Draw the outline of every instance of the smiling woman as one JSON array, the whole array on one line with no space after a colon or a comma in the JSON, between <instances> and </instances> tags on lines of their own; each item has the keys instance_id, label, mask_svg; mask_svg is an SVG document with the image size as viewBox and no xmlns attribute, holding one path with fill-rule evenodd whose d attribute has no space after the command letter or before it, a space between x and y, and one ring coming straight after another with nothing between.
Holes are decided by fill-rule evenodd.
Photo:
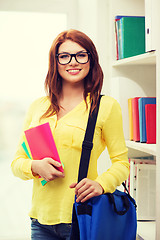
<instances>
[{"instance_id":1,"label":"smiling woman","mask_svg":"<svg viewBox=\"0 0 160 240\"><path fill-rule=\"evenodd\" d=\"M24 126L16 153L11 165L14 175L24 180L33 179L33 189L32 206L29 215L31 219L31 240L49 240L53 239L58 240L62 239L69 240L71 227L72 215L72 208L76 194L77 198L77 202L84 202L93 197L101 195L102 193L113 192L123 181L127 179L129 171L129 165L123 131L121 110L119 105L116 100L108 96L102 96L93 141L93 146L87 178L83 179L77 183L81 151L89 114L94 110L97 105L101 91L103 80L103 73L100 65L97 51L93 42L86 34L77 30L71 29L62 32L56 37L51 46L49 54L49 63L48 70L45 81L47 96L39 98L31 104L25 119ZM41 159L29 159L21 145L25 140L24 130L35 127L47 122L49 122L60 158L64 165L63 173L56 168L61 166L56 160L48 157ZM97 166L97 162L99 157L107 146L112 164L108 171L98 175ZM46 185L42 186L40 177L47 181Z\"/></svg>"}]
</instances>

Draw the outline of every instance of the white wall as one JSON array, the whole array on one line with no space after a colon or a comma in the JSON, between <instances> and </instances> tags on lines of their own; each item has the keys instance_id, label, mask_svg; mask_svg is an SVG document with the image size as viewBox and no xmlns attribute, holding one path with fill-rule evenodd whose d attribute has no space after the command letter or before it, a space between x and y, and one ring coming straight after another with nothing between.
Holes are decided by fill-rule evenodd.
<instances>
[{"instance_id":1,"label":"white wall","mask_svg":"<svg viewBox=\"0 0 160 240\"><path fill-rule=\"evenodd\" d=\"M77 20L76 16L77 8L77 1L75 0L30 0L1 0L0 3L0 10L3 11L26 11L33 12L52 13L67 13L68 17L68 26L73 28L77 26Z\"/></svg>"},{"instance_id":2,"label":"white wall","mask_svg":"<svg viewBox=\"0 0 160 240\"><path fill-rule=\"evenodd\" d=\"M109 21L109 0L78 0L78 17L77 28L82 31L86 33L93 41L97 49L99 55L100 63L102 67L104 74L104 76L103 93L108 94L109 74L109 39L108 37L109 33L109 29L107 28Z\"/></svg>"}]
</instances>

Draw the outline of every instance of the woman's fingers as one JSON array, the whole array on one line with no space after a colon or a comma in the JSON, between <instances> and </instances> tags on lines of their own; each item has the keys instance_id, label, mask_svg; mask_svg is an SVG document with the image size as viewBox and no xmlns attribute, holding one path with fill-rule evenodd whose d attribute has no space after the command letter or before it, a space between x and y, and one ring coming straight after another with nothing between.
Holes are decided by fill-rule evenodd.
<instances>
[{"instance_id":1,"label":"woman's fingers","mask_svg":"<svg viewBox=\"0 0 160 240\"><path fill-rule=\"evenodd\" d=\"M32 170L33 174L37 174L43 178L48 182L54 180L55 178L64 177L64 173L61 172L56 168L61 166L61 164L60 163L50 158L45 158L41 160L33 160L32 163Z\"/></svg>"},{"instance_id":2,"label":"woman's fingers","mask_svg":"<svg viewBox=\"0 0 160 240\"><path fill-rule=\"evenodd\" d=\"M73 183L68 187L73 188L75 188L77 184L78 183Z\"/></svg>"},{"instance_id":3,"label":"woman's fingers","mask_svg":"<svg viewBox=\"0 0 160 240\"><path fill-rule=\"evenodd\" d=\"M48 160L48 164L49 163L55 167L60 167L61 165L61 163L51 158L44 158L47 162Z\"/></svg>"},{"instance_id":4,"label":"woman's fingers","mask_svg":"<svg viewBox=\"0 0 160 240\"><path fill-rule=\"evenodd\" d=\"M101 185L97 182L91 180L86 178L82 180L77 184L78 183L73 183L69 186L72 188L75 188L75 193L77 197L77 202L84 202L95 196L101 195L103 193L103 189Z\"/></svg>"}]
</instances>

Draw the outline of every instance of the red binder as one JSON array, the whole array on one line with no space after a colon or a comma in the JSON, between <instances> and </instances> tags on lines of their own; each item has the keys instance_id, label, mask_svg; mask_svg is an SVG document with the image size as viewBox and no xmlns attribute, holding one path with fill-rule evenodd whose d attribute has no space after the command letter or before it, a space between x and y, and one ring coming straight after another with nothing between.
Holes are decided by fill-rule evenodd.
<instances>
[{"instance_id":1,"label":"red binder","mask_svg":"<svg viewBox=\"0 0 160 240\"><path fill-rule=\"evenodd\" d=\"M132 98L132 109L133 125L133 140L136 141L140 141L140 137L139 122L139 114L138 103L138 99L141 97L134 97L136 98Z\"/></svg>"},{"instance_id":2,"label":"red binder","mask_svg":"<svg viewBox=\"0 0 160 240\"><path fill-rule=\"evenodd\" d=\"M40 160L46 157L49 157L61 163L57 149L55 143L50 127L49 123L44 123L46 124L39 125L35 127L29 129L25 131L25 135L29 146L32 157L32 158L36 160L36 159ZM62 172L64 171L62 166L60 167L57 168L57 169Z\"/></svg>"},{"instance_id":3,"label":"red binder","mask_svg":"<svg viewBox=\"0 0 160 240\"><path fill-rule=\"evenodd\" d=\"M156 104L146 104L145 107L146 124L146 129L147 143L150 144L155 144L156 142Z\"/></svg>"}]
</instances>

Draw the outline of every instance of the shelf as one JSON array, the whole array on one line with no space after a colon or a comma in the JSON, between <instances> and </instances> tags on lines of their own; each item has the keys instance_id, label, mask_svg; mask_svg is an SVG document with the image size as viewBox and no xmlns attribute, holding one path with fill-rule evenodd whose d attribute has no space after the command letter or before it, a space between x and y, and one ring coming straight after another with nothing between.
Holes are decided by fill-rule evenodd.
<instances>
[{"instance_id":1,"label":"shelf","mask_svg":"<svg viewBox=\"0 0 160 240\"><path fill-rule=\"evenodd\" d=\"M136 239L151 240L155 239L155 233L156 225L155 221L138 221L137 224L137 231L139 237L140 235L140 237Z\"/></svg>"},{"instance_id":2,"label":"shelf","mask_svg":"<svg viewBox=\"0 0 160 240\"><path fill-rule=\"evenodd\" d=\"M139 55L127 58L115 61L112 65L113 67L133 65L155 65L156 63L156 51L151 51L153 52L150 52Z\"/></svg>"},{"instance_id":3,"label":"shelf","mask_svg":"<svg viewBox=\"0 0 160 240\"><path fill-rule=\"evenodd\" d=\"M132 141L128 140L126 140L126 146L127 146L129 151L128 152L129 157L141 157L151 155L156 156L156 144L149 144L137 142Z\"/></svg>"}]
</instances>

